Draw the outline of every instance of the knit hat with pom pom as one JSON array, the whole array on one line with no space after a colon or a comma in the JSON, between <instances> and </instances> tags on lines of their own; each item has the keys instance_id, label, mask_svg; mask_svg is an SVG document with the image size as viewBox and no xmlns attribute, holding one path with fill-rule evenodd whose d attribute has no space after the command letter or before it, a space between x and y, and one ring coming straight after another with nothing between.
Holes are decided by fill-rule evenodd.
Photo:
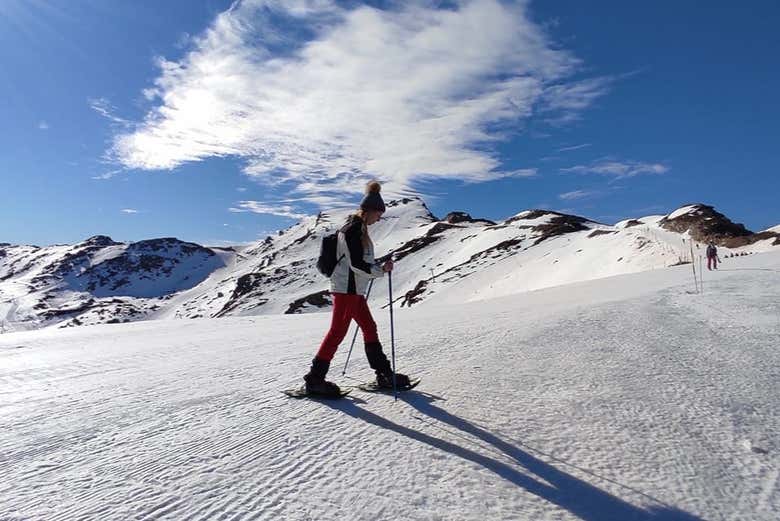
<instances>
[{"instance_id":1,"label":"knit hat with pom pom","mask_svg":"<svg viewBox=\"0 0 780 521\"><path fill-rule=\"evenodd\" d=\"M366 194L361 203L360 207L364 210L374 210L384 212L385 210L385 204L380 194L381 188L381 184L377 181L372 181L366 185Z\"/></svg>"}]
</instances>

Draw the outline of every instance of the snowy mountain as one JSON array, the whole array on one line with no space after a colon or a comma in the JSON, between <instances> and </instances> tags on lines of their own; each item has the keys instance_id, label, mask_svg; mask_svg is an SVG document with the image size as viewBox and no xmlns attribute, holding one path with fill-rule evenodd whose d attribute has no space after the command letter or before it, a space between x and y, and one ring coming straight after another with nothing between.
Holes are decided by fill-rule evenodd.
<instances>
[{"instance_id":1,"label":"snowy mountain","mask_svg":"<svg viewBox=\"0 0 780 521\"><path fill-rule=\"evenodd\" d=\"M147 318L173 295L198 285L226 263L232 252L221 252L172 238L153 239L128 244L118 243L105 236L96 236L74 245L61 245L46 247L0 245L0 317L5 329L22 329L53 324L80 325L84 323L119 322Z\"/></svg>"},{"instance_id":2,"label":"snowy mountain","mask_svg":"<svg viewBox=\"0 0 780 521\"><path fill-rule=\"evenodd\" d=\"M780 233L780 225L776 225L776 226L768 228L767 230L764 230L764 232L775 233Z\"/></svg>"},{"instance_id":3,"label":"snowy mountain","mask_svg":"<svg viewBox=\"0 0 780 521\"><path fill-rule=\"evenodd\" d=\"M171 318L190 318L305 313L330 307L328 281L314 269L321 238L341 227L349 212L345 210L308 217L282 232L246 247L209 248L168 238L125 244L100 235L75 245L45 247L0 245L0 324L6 330ZM780 244L780 232L770 230L755 234L704 204L687 205L669 214L627 220L610 226L581 217L544 210L527 210L500 222L473 218L464 212L453 212L438 220L418 197L390 202L384 219L370 229L379 255L393 255L397 268L393 275L394 298L399 306L415 306L430 302L450 303L479 300L609 276L668 267L700 258L705 241L713 240L721 246L721 258L769 250ZM385 278L376 282L372 298L387 303L387 283Z\"/></svg>"},{"instance_id":4,"label":"snowy mountain","mask_svg":"<svg viewBox=\"0 0 780 521\"><path fill-rule=\"evenodd\" d=\"M742 224L734 223L710 206L698 204L685 206L671 213L659 222L660 226L668 230L687 233L694 241L705 242L712 241L719 245L734 249L764 241L770 241L772 245L780 245L780 237L776 232L770 231L754 233L746 229Z\"/></svg>"},{"instance_id":5,"label":"snowy mountain","mask_svg":"<svg viewBox=\"0 0 780 521\"><path fill-rule=\"evenodd\" d=\"M182 321L163 320L0 334L0 520L171 520L350 521L380 520L687 521L720 520L777 521L780 504L780 411L778 404L780 309L780 251L735 258L721 271L704 273L704 292L695 294L689 265L582 282L479 302L397 309L395 313L396 354L399 370L423 378L419 388L398 398L356 391L336 403L288 399L279 390L298 385L331 319L327 314L277 315ZM361 345L353 353L347 376L341 375L348 349L346 341L335 357L329 377L345 387L370 378ZM374 306L381 339L389 345L389 314ZM583 244L615 239L617 235L581 231ZM566 240L566 234L542 240L542 244Z\"/></svg>"}]
</instances>

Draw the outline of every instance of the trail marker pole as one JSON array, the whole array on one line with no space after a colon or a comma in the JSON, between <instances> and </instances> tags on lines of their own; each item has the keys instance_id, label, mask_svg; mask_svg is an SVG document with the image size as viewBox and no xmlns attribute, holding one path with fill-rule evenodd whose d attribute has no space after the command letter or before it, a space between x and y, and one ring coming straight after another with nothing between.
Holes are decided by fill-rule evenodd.
<instances>
[{"instance_id":1,"label":"trail marker pole","mask_svg":"<svg viewBox=\"0 0 780 521\"><path fill-rule=\"evenodd\" d=\"M700 284L701 292L703 295L703 258L700 254L700 268L699 272Z\"/></svg>"},{"instance_id":2,"label":"trail marker pole","mask_svg":"<svg viewBox=\"0 0 780 521\"><path fill-rule=\"evenodd\" d=\"M691 259L691 263L692 267L695 286L696 293L698 294L699 292L697 277L696 278L695 259L693 249L693 245L692 240L690 244Z\"/></svg>"}]
</instances>

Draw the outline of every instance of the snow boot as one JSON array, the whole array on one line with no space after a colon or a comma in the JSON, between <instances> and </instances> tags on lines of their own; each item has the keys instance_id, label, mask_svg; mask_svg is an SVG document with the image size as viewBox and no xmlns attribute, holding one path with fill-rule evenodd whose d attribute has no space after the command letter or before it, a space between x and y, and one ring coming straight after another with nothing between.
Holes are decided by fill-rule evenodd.
<instances>
[{"instance_id":1,"label":"snow boot","mask_svg":"<svg viewBox=\"0 0 780 521\"><path fill-rule=\"evenodd\" d=\"M305 386L307 393L318 395L335 396L340 394L340 389L337 384L325 380L325 376L329 369L330 362L315 357L312 361L312 365L308 374L304 376Z\"/></svg>"},{"instance_id":2,"label":"snow boot","mask_svg":"<svg viewBox=\"0 0 780 521\"><path fill-rule=\"evenodd\" d=\"M371 368L375 370L376 376L376 382L379 387L393 389L393 373L391 365L385 354L383 352L381 342L371 342L365 344L365 351ZM410 386L410 380L407 375L396 373L395 375L397 388L402 389Z\"/></svg>"},{"instance_id":3,"label":"snow boot","mask_svg":"<svg viewBox=\"0 0 780 521\"><path fill-rule=\"evenodd\" d=\"M394 389L393 380L393 373L392 372L377 374L376 383L378 387L385 389ZM397 372L395 375L397 389L403 390L412 386L408 376Z\"/></svg>"}]
</instances>

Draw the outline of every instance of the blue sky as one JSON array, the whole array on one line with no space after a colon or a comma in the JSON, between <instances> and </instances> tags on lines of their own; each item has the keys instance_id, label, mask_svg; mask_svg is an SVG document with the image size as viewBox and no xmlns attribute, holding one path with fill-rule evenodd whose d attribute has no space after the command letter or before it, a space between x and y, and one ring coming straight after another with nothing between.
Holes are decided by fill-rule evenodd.
<instances>
[{"instance_id":1,"label":"blue sky","mask_svg":"<svg viewBox=\"0 0 780 521\"><path fill-rule=\"evenodd\" d=\"M201 1L4 0L0 5L0 96L4 100L0 128L0 223L0 242L44 244L74 242L99 233L127 241L168 235L212 245L252 241L295 222L296 216L335 206L354 204L364 179L380 177L390 194L422 193L436 214L459 210L498 220L528 208L545 207L579 214L605 222L669 211L687 202L706 202L756 231L780 223L778 160L780 69L780 3L758 0L746 7L727 1L710 2L705 10L691 2L649 2L551 0L526 2L344 2L291 0Z\"/></svg>"}]
</instances>

